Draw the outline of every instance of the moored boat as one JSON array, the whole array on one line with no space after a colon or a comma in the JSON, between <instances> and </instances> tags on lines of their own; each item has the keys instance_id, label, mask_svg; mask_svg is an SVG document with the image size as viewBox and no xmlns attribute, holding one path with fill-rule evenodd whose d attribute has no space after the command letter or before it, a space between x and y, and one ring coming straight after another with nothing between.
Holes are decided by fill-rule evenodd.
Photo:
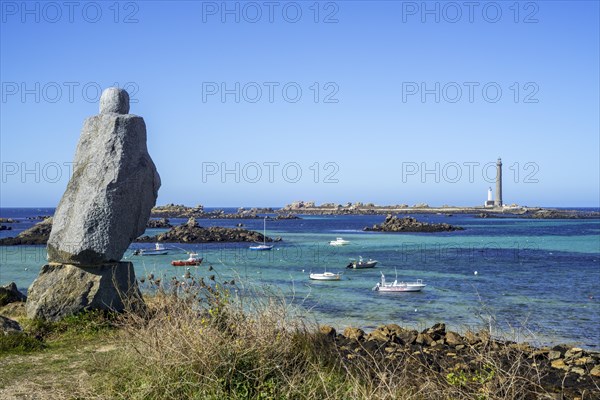
<instances>
[{"instance_id":1,"label":"moored boat","mask_svg":"<svg viewBox=\"0 0 600 400\"><path fill-rule=\"evenodd\" d=\"M249 249L255 251L267 251L272 250L273 246L274 245L267 245L266 242L266 221L267 217L264 218L263 237L263 244L258 245L254 246L250 246Z\"/></svg>"},{"instance_id":2,"label":"moored boat","mask_svg":"<svg viewBox=\"0 0 600 400\"><path fill-rule=\"evenodd\" d=\"M378 262L379 261L370 259L368 260L364 260L361 255L359 258L360 259L351 261L346 267L346 268L353 269L359 269L374 268Z\"/></svg>"},{"instance_id":3,"label":"moored boat","mask_svg":"<svg viewBox=\"0 0 600 400\"><path fill-rule=\"evenodd\" d=\"M172 267L173 266L195 266L200 265L203 259L202 257L198 257L198 254L194 253L190 253L190 255L188 259L184 260L175 260L171 262Z\"/></svg>"},{"instance_id":4,"label":"moored boat","mask_svg":"<svg viewBox=\"0 0 600 400\"><path fill-rule=\"evenodd\" d=\"M309 277L313 280L330 281L337 281L341 280L342 273L334 273L325 271L324 273L310 273Z\"/></svg>"},{"instance_id":5,"label":"moored boat","mask_svg":"<svg viewBox=\"0 0 600 400\"><path fill-rule=\"evenodd\" d=\"M262 244L260 245L254 246L250 246L249 248L250 250L259 251L265 251L272 250L273 246L274 245L270 245Z\"/></svg>"},{"instance_id":6,"label":"moored boat","mask_svg":"<svg viewBox=\"0 0 600 400\"><path fill-rule=\"evenodd\" d=\"M337 240L333 240L328 243L332 246L342 246L350 244L350 242L340 237L339 237L335 239Z\"/></svg>"},{"instance_id":7,"label":"moored boat","mask_svg":"<svg viewBox=\"0 0 600 400\"><path fill-rule=\"evenodd\" d=\"M414 282L398 282L397 279L392 283L388 283L385 281L385 277L383 273L381 273L381 283L379 281L373 289L374 291L387 292L418 292L427 286L423 283L421 278Z\"/></svg>"},{"instance_id":8,"label":"moored boat","mask_svg":"<svg viewBox=\"0 0 600 400\"><path fill-rule=\"evenodd\" d=\"M169 251L169 249L165 248L164 245L163 245L159 243L155 243L155 245L154 249L138 249L134 251L133 255L147 256L162 255L167 255Z\"/></svg>"}]
</instances>

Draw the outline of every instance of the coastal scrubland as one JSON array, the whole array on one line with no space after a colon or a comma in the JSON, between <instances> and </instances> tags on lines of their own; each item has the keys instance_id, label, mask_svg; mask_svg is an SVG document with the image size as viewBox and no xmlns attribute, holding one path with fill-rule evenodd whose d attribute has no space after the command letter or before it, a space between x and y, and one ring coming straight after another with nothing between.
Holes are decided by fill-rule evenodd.
<instances>
[{"instance_id":1,"label":"coastal scrubland","mask_svg":"<svg viewBox=\"0 0 600 400\"><path fill-rule=\"evenodd\" d=\"M0 336L0 398L191 399L519 399L600 398L599 354L567 346L542 348L492 337L488 331L455 333L450 331L441 323L420 331L392 324L384 325L368 333L358 328L348 328L339 334L332 326L317 325L307 312L289 304L282 295L264 290L252 290L232 285L200 284L193 286L157 286L153 294L146 297L147 309L119 314L88 312L56 322L31 321L25 317L23 303L12 303L0 309L0 313L21 323L24 329L22 333Z\"/></svg>"}]
</instances>

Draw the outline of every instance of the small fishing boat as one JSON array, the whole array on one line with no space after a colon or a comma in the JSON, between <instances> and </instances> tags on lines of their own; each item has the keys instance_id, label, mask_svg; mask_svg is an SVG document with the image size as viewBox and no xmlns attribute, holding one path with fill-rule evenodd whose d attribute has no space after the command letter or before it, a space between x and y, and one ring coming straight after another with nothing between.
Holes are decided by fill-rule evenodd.
<instances>
[{"instance_id":1,"label":"small fishing boat","mask_svg":"<svg viewBox=\"0 0 600 400\"><path fill-rule=\"evenodd\" d=\"M335 239L337 240L333 240L329 242L329 245L334 246L342 246L350 244L350 242L340 237L339 237Z\"/></svg>"},{"instance_id":2,"label":"small fishing boat","mask_svg":"<svg viewBox=\"0 0 600 400\"><path fill-rule=\"evenodd\" d=\"M334 273L325 271L324 273L310 273L309 277L313 280L330 281L337 281L341 280L342 273Z\"/></svg>"},{"instance_id":3,"label":"small fishing boat","mask_svg":"<svg viewBox=\"0 0 600 400\"><path fill-rule=\"evenodd\" d=\"M266 221L267 217L264 218L263 237L263 244L258 245L254 246L250 246L249 249L255 251L267 251L272 250L273 246L274 245L267 245L266 242Z\"/></svg>"},{"instance_id":4,"label":"small fishing boat","mask_svg":"<svg viewBox=\"0 0 600 400\"><path fill-rule=\"evenodd\" d=\"M346 268L353 269L359 269L374 268L378 261L370 259L368 260L364 260L361 255L359 258L360 259L351 261L346 267Z\"/></svg>"},{"instance_id":5,"label":"small fishing boat","mask_svg":"<svg viewBox=\"0 0 600 400\"><path fill-rule=\"evenodd\" d=\"M184 260L175 260L171 262L172 267L173 266L195 266L200 265L203 260L203 258L202 257L198 257L198 253L190 253L190 255L188 259Z\"/></svg>"},{"instance_id":6,"label":"small fishing boat","mask_svg":"<svg viewBox=\"0 0 600 400\"><path fill-rule=\"evenodd\" d=\"M381 273L381 282L378 282L372 290L382 292L418 292L422 290L426 285L419 279L414 282L398 282L397 279L392 283L388 283L385 281L385 277L383 273Z\"/></svg>"},{"instance_id":7,"label":"small fishing boat","mask_svg":"<svg viewBox=\"0 0 600 400\"><path fill-rule=\"evenodd\" d=\"M160 255L164 255L168 254L169 249L165 248L164 245L163 245L159 243L155 243L155 245L154 249L138 249L134 251L133 255L148 256Z\"/></svg>"}]
</instances>

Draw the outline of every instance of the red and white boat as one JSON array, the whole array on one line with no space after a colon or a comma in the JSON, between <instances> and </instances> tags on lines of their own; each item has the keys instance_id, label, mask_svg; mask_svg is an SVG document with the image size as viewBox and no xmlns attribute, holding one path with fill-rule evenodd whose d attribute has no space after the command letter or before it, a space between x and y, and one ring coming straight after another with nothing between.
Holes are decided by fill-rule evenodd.
<instances>
[{"instance_id":1,"label":"red and white boat","mask_svg":"<svg viewBox=\"0 0 600 400\"><path fill-rule=\"evenodd\" d=\"M175 260L171 262L172 267L173 266L195 266L200 265L203 259L202 257L198 257L198 254L194 253L190 253L190 255L188 259L184 260Z\"/></svg>"}]
</instances>

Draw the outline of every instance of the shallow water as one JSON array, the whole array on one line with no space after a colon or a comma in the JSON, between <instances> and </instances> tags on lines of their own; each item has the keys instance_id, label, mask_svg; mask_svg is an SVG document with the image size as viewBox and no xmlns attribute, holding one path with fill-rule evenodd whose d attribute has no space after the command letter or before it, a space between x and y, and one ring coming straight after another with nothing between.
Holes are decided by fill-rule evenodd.
<instances>
[{"instance_id":1,"label":"shallow water","mask_svg":"<svg viewBox=\"0 0 600 400\"><path fill-rule=\"evenodd\" d=\"M514 339L531 341L538 344L566 342L600 350L600 220L584 220L478 219L471 216L415 215L420 221L445 222L465 227L464 231L429 234L364 233L361 228L382 222L384 216L307 216L300 220L271 221L267 223L267 236L284 238L271 252L248 251L249 244L233 244L169 245L175 249L167 256L138 257L127 253L126 258L134 263L138 277L153 273L168 280L174 276L181 277L186 269L169 266L172 259L187 258L183 250L199 252L205 261L192 271L205 278L214 273L222 280L236 279L238 286L264 285L282 293L290 302L308 308L319 322L332 324L339 328L349 325L370 328L382 323L394 323L419 328L443 321L453 329L478 328L489 325L515 335ZM45 248L41 246L0 247L0 283L15 281L23 291L32 283L45 259ZM423 279L428 286L420 293L380 293L371 291L383 272L390 281L397 275L399 280ZM2 237L12 236L36 222L23 219L28 216L51 214L53 209L0 209L1 217L21 218L22 223L13 225L16 230L0 232ZM220 225L232 227L241 222L249 229L262 231L262 220L199 220L202 226ZM315 282L308 279L309 272L322 272L325 268L329 271L344 271L343 280L339 282ZM366 270L346 270L349 259L359 257L378 259L377 268ZM349 246L333 247L327 243L339 236L352 242ZM130 249L149 247L149 244L133 244ZM185 220L172 219L172 223L181 223ZM148 230L148 235L162 230ZM207 271L210 264L215 271Z\"/></svg>"}]
</instances>

